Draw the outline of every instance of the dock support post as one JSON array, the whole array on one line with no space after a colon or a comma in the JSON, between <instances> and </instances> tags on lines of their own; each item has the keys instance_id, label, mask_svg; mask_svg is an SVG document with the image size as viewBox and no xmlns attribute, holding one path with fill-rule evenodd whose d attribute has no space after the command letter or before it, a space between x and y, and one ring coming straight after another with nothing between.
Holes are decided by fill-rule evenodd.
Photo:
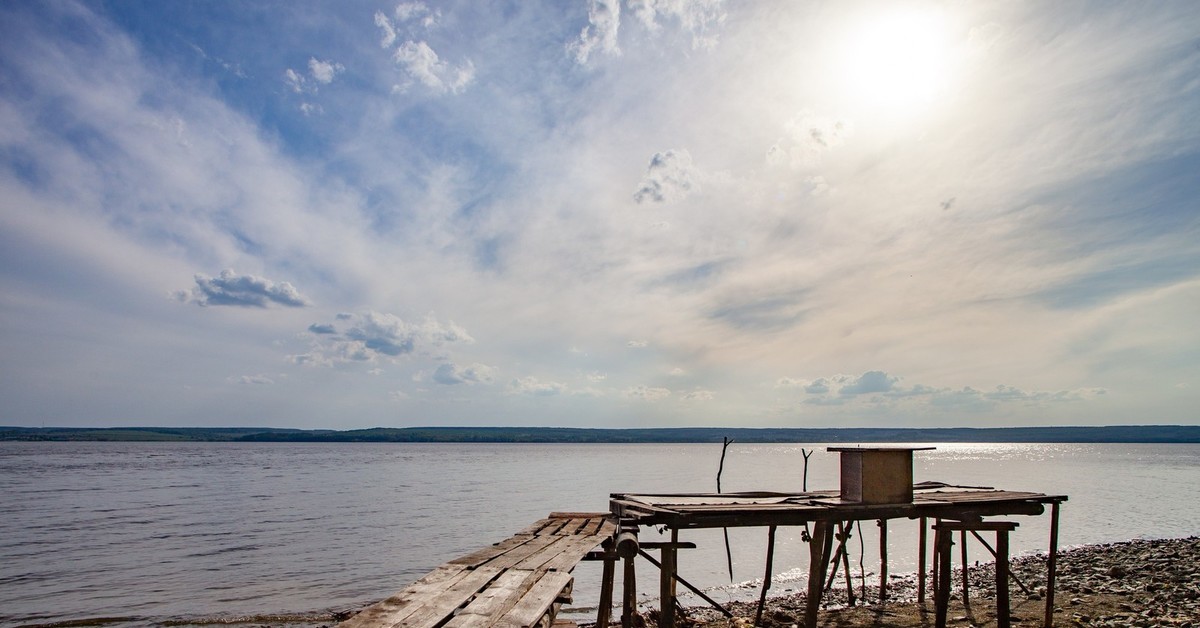
<instances>
[{"instance_id":1,"label":"dock support post","mask_svg":"<svg viewBox=\"0 0 1200 628\"><path fill-rule=\"evenodd\" d=\"M813 536L810 543L810 563L807 604L806 603L805 628L817 628L818 615L824 587L824 579L832 548L833 534L832 521L825 520L815 522Z\"/></svg>"},{"instance_id":2,"label":"dock support post","mask_svg":"<svg viewBox=\"0 0 1200 628\"><path fill-rule=\"evenodd\" d=\"M880 535L879 539L880 547L880 581L879 602L882 606L886 601L887 595L888 564L887 551L887 522L884 518L877 522L880 529Z\"/></svg>"},{"instance_id":3,"label":"dock support post","mask_svg":"<svg viewBox=\"0 0 1200 628\"><path fill-rule=\"evenodd\" d=\"M918 587L917 600L918 604L924 603L925 599L926 585L926 557L927 535L927 517L920 517L918 564Z\"/></svg>"},{"instance_id":4,"label":"dock support post","mask_svg":"<svg viewBox=\"0 0 1200 628\"><path fill-rule=\"evenodd\" d=\"M962 568L962 601L964 608L969 608L969 575L968 562L967 539L967 531L963 529L960 533L960 552Z\"/></svg>"},{"instance_id":5,"label":"dock support post","mask_svg":"<svg viewBox=\"0 0 1200 628\"><path fill-rule=\"evenodd\" d=\"M633 617L636 612L637 601L636 596L636 576L634 564L635 554L624 558L623 585L622 616L622 628L633 628L634 622Z\"/></svg>"},{"instance_id":6,"label":"dock support post","mask_svg":"<svg viewBox=\"0 0 1200 628\"><path fill-rule=\"evenodd\" d=\"M935 628L946 628L951 578L951 550L953 543L951 531L939 530L935 525L935 543L934 558L937 571L935 594Z\"/></svg>"},{"instance_id":7,"label":"dock support post","mask_svg":"<svg viewBox=\"0 0 1200 628\"><path fill-rule=\"evenodd\" d=\"M608 628L611 618L612 607L613 585L616 558L610 553L606 553L606 557L603 560L600 597L597 615L596 628Z\"/></svg>"},{"instance_id":8,"label":"dock support post","mask_svg":"<svg viewBox=\"0 0 1200 628\"><path fill-rule=\"evenodd\" d=\"M1060 502L1054 501L1051 506L1050 534L1047 565L1047 580L1045 614L1045 628L1052 628L1053 622L1057 553L1059 518Z\"/></svg>"},{"instance_id":9,"label":"dock support post","mask_svg":"<svg viewBox=\"0 0 1200 628\"><path fill-rule=\"evenodd\" d=\"M997 554L995 563L997 628L1011 628L1010 617L1010 607L1008 578L1009 566L1009 534L1007 530L997 530L996 548ZM966 599L966 593L964 589L964 604ZM964 584L966 579L964 575Z\"/></svg>"},{"instance_id":10,"label":"dock support post","mask_svg":"<svg viewBox=\"0 0 1200 628\"><path fill-rule=\"evenodd\" d=\"M677 552L678 530L672 529L671 543L662 547L660 577L660 613L659 628L675 628L675 575L677 568Z\"/></svg>"}]
</instances>

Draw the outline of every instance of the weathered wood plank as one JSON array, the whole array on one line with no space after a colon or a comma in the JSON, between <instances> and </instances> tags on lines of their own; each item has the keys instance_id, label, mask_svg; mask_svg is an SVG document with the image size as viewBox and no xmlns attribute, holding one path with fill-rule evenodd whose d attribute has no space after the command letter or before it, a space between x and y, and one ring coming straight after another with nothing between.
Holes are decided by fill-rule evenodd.
<instances>
[{"instance_id":1,"label":"weathered wood plank","mask_svg":"<svg viewBox=\"0 0 1200 628\"><path fill-rule=\"evenodd\" d=\"M465 576L449 587L432 593L425 597L409 603L415 609L399 621L387 623L391 628L428 628L436 626L479 593L494 579L500 575L500 570L485 567L467 571Z\"/></svg>"},{"instance_id":2,"label":"weathered wood plank","mask_svg":"<svg viewBox=\"0 0 1200 628\"><path fill-rule=\"evenodd\" d=\"M394 595L365 609L342 624L343 628L364 628L391 625L403 619L417 609L413 602L428 596L430 592L443 589L469 573L463 566L444 565L431 572Z\"/></svg>"},{"instance_id":3,"label":"weathered wood plank","mask_svg":"<svg viewBox=\"0 0 1200 628\"><path fill-rule=\"evenodd\" d=\"M562 537L550 535L533 537L527 542L489 561L486 566L493 568L502 569L512 568L525 559L544 550L549 546L559 541Z\"/></svg>"},{"instance_id":4,"label":"weathered wood plank","mask_svg":"<svg viewBox=\"0 0 1200 628\"><path fill-rule=\"evenodd\" d=\"M484 628L493 624L505 613L509 611L529 590L539 577L534 571L508 570L502 574L446 624L446 628Z\"/></svg>"},{"instance_id":5,"label":"weathered wood plank","mask_svg":"<svg viewBox=\"0 0 1200 628\"><path fill-rule=\"evenodd\" d=\"M532 541L536 537L524 535L518 535L450 561L446 564L455 565L462 565L473 568L486 563L523 545Z\"/></svg>"},{"instance_id":6,"label":"weathered wood plank","mask_svg":"<svg viewBox=\"0 0 1200 628\"><path fill-rule=\"evenodd\" d=\"M609 536L605 535L595 535L591 536L580 536L567 538L564 543L559 546L560 551L558 555L542 565L545 570L570 571L589 552L597 548Z\"/></svg>"},{"instance_id":7,"label":"weathered wood plank","mask_svg":"<svg viewBox=\"0 0 1200 628\"><path fill-rule=\"evenodd\" d=\"M541 619L552 612L553 607L562 591L572 583L573 577L565 572L540 572L542 576L519 601L516 605L502 616L496 625L501 627L518 628L527 628L538 625ZM554 620L552 615L547 624Z\"/></svg>"}]
</instances>

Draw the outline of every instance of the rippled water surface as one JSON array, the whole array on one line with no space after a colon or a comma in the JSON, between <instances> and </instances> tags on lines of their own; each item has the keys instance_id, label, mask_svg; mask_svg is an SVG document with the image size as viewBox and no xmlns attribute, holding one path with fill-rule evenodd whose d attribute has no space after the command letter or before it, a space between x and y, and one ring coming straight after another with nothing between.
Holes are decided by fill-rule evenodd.
<instances>
[{"instance_id":1,"label":"rippled water surface","mask_svg":"<svg viewBox=\"0 0 1200 628\"><path fill-rule=\"evenodd\" d=\"M0 625L11 626L109 618L122 625L151 625L175 622L322 620L328 611L352 608L387 596L442 562L508 536L551 511L605 511L609 492L713 491L721 445L298 444L169 443L0 443ZM917 453L915 478L1069 495L1062 512L1062 545L1200 534L1200 445L939 444L937 450ZM719 531L684 532L683 538L701 546L680 555L681 574L722 599L744 596L763 569L765 530L732 530L735 587L730 585ZM729 451L722 480L724 490L799 490L803 471L801 446L734 444ZM779 591L794 586L808 555L797 529L780 529L775 564ZM902 520L889 528L891 569L896 572L914 570L916 525ZM810 460L808 488L837 488L837 457L817 445ZM1046 547L1048 517L1024 517L1013 541L1014 551L1035 551ZM599 565L585 562L577 569L576 610L581 618L595 602ZM877 560L875 525L863 527L865 563ZM638 590L655 591L649 580Z\"/></svg>"}]
</instances>

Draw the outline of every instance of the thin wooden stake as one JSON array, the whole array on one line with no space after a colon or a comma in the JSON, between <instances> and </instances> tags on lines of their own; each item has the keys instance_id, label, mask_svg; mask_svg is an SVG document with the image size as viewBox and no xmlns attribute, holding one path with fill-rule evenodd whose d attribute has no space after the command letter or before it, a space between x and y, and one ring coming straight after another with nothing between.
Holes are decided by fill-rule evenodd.
<instances>
[{"instance_id":1,"label":"thin wooden stake","mask_svg":"<svg viewBox=\"0 0 1200 628\"><path fill-rule=\"evenodd\" d=\"M849 550L847 548L843 550L842 559L846 582L848 603L851 607L856 605L856 601L853 589L853 585L849 560ZM843 532L848 542L852 525L847 525Z\"/></svg>"},{"instance_id":2,"label":"thin wooden stake","mask_svg":"<svg viewBox=\"0 0 1200 628\"><path fill-rule=\"evenodd\" d=\"M718 493L722 493L721 482L721 477L727 450L728 447L733 441L727 437L723 437L723 444L719 467L716 480ZM731 583L733 583L733 576L731 548L728 531L728 528L723 528L723 531L727 562L728 571Z\"/></svg>"},{"instance_id":3,"label":"thin wooden stake","mask_svg":"<svg viewBox=\"0 0 1200 628\"><path fill-rule=\"evenodd\" d=\"M762 626L761 621L766 599L767 593L770 588L771 584L773 565L773 558L776 530L776 526L769 526L768 531L768 540L765 573L755 618L755 626Z\"/></svg>"}]
</instances>

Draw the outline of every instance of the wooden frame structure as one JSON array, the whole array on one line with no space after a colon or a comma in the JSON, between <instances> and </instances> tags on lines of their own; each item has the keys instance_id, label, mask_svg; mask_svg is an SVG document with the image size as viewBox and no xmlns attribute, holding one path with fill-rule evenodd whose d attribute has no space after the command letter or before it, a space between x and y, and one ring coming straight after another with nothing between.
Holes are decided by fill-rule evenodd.
<instances>
[{"instance_id":1,"label":"wooden frame structure","mask_svg":"<svg viewBox=\"0 0 1200 628\"><path fill-rule=\"evenodd\" d=\"M1044 514L1047 504L1051 507L1049 553L1046 580L1045 627L1053 626L1054 593L1059 508L1068 496L999 490L988 487L964 487L935 482L914 485L911 503L873 504L844 500L839 490L792 493L755 492L725 493L653 494L618 493L610 495L610 508L627 535L642 526L663 526L671 531L671 543L658 544L662 550L659 628L674 628L675 608L675 581L682 581L675 570L679 531L689 529L743 527L767 527L772 541L777 527L812 525L807 604L803 626L815 628L838 525L859 521L878 521L881 529L881 574L886 574L886 523L891 519L921 519L919 579L919 599L924 600L925 572L925 528L928 521L981 522L986 517ZM626 559L623 628L629 628L636 597L630 588L635 586L632 559ZM769 586L773 544L769 542L764 592ZM886 597L886 575L882 576L880 600Z\"/></svg>"}]
</instances>

